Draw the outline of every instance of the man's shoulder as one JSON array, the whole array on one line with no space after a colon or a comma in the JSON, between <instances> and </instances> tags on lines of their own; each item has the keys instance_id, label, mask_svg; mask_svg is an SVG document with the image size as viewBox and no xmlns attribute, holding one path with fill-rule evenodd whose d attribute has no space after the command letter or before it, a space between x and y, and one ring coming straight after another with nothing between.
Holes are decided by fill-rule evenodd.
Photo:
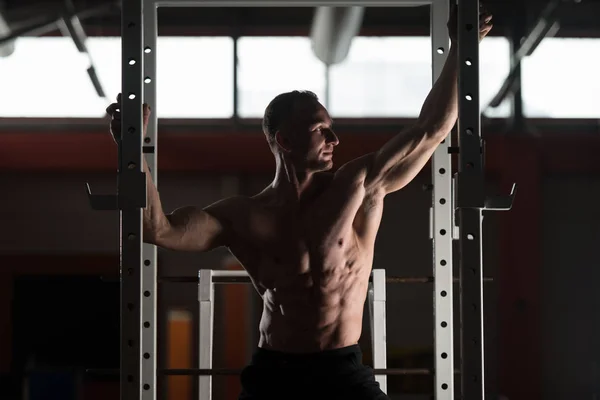
<instances>
[{"instance_id":1,"label":"man's shoulder","mask_svg":"<svg viewBox=\"0 0 600 400\"><path fill-rule=\"evenodd\" d=\"M362 156L349 161L341 166L335 173L333 179L337 181L355 182L362 181L366 178L368 172L373 160L373 153L369 153Z\"/></svg>"},{"instance_id":2,"label":"man's shoulder","mask_svg":"<svg viewBox=\"0 0 600 400\"><path fill-rule=\"evenodd\" d=\"M226 219L230 219L235 216L248 209L251 202L250 198L246 196L237 195L222 199L204 208L205 211L221 220Z\"/></svg>"}]
</instances>

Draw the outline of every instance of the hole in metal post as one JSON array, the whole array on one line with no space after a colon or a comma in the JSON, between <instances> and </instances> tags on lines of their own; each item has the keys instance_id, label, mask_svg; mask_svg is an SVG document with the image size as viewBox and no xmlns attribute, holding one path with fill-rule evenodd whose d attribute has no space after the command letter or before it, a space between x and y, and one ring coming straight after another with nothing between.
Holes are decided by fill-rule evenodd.
<instances>
[{"instance_id":1,"label":"hole in metal post","mask_svg":"<svg viewBox=\"0 0 600 400\"><path fill-rule=\"evenodd\" d=\"M446 230L445 229L441 229L440 232L441 235L445 235L446 234Z\"/></svg>"},{"instance_id":2,"label":"hole in metal post","mask_svg":"<svg viewBox=\"0 0 600 400\"><path fill-rule=\"evenodd\" d=\"M144 265L146 266L150 266L151 265L151 261L147 259L147 260L144 261Z\"/></svg>"},{"instance_id":3,"label":"hole in metal post","mask_svg":"<svg viewBox=\"0 0 600 400\"><path fill-rule=\"evenodd\" d=\"M474 235L472 234L467 234L467 239L470 240L474 240Z\"/></svg>"},{"instance_id":4,"label":"hole in metal post","mask_svg":"<svg viewBox=\"0 0 600 400\"><path fill-rule=\"evenodd\" d=\"M134 305L133 303L129 303L128 302L127 307L129 311L133 311L134 309Z\"/></svg>"},{"instance_id":5,"label":"hole in metal post","mask_svg":"<svg viewBox=\"0 0 600 400\"><path fill-rule=\"evenodd\" d=\"M437 50L437 53L440 54L444 54L445 50L443 47L439 47Z\"/></svg>"},{"instance_id":6,"label":"hole in metal post","mask_svg":"<svg viewBox=\"0 0 600 400\"><path fill-rule=\"evenodd\" d=\"M444 168L440 168L439 171L440 174L445 174L446 170Z\"/></svg>"},{"instance_id":7,"label":"hole in metal post","mask_svg":"<svg viewBox=\"0 0 600 400\"><path fill-rule=\"evenodd\" d=\"M150 47L146 47L145 46L144 51L146 54L151 53L152 49Z\"/></svg>"},{"instance_id":8,"label":"hole in metal post","mask_svg":"<svg viewBox=\"0 0 600 400\"><path fill-rule=\"evenodd\" d=\"M443 390L447 390L448 389L448 385L445 383L441 385L441 387Z\"/></svg>"},{"instance_id":9,"label":"hole in metal post","mask_svg":"<svg viewBox=\"0 0 600 400\"><path fill-rule=\"evenodd\" d=\"M133 134L135 132L135 128L133 127L129 127L127 131L129 132L127 133Z\"/></svg>"},{"instance_id":10,"label":"hole in metal post","mask_svg":"<svg viewBox=\"0 0 600 400\"><path fill-rule=\"evenodd\" d=\"M471 101L472 101L473 98L471 94L468 94L465 96L466 100Z\"/></svg>"},{"instance_id":11,"label":"hole in metal post","mask_svg":"<svg viewBox=\"0 0 600 400\"><path fill-rule=\"evenodd\" d=\"M144 384L143 386L144 390L148 390L150 389L150 385L148 384Z\"/></svg>"},{"instance_id":12,"label":"hole in metal post","mask_svg":"<svg viewBox=\"0 0 600 400\"><path fill-rule=\"evenodd\" d=\"M468 66L472 66L472 60L470 59L466 59L465 62L466 65Z\"/></svg>"},{"instance_id":13,"label":"hole in metal post","mask_svg":"<svg viewBox=\"0 0 600 400\"><path fill-rule=\"evenodd\" d=\"M465 132L466 132L467 135L473 135L474 132L472 128L467 128Z\"/></svg>"},{"instance_id":14,"label":"hole in metal post","mask_svg":"<svg viewBox=\"0 0 600 400\"><path fill-rule=\"evenodd\" d=\"M129 60L128 64L130 65L134 65L136 64L136 60L134 59L129 59Z\"/></svg>"},{"instance_id":15,"label":"hole in metal post","mask_svg":"<svg viewBox=\"0 0 600 400\"><path fill-rule=\"evenodd\" d=\"M144 327L145 328L149 328L150 326L150 322L146 321L146 323L145 321L143 325Z\"/></svg>"},{"instance_id":16,"label":"hole in metal post","mask_svg":"<svg viewBox=\"0 0 600 400\"><path fill-rule=\"evenodd\" d=\"M150 354L148 353L144 353L143 357L145 358L143 359L148 359L150 358Z\"/></svg>"},{"instance_id":17,"label":"hole in metal post","mask_svg":"<svg viewBox=\"0 0 600 400\"><path fill-rule=\"evenodd\" d=\"M144 294L145 297L150 297L151 294L150 291L145 291Z\"/></svg>"},{"instance_id":18,"label":"hole in metal post","mask_svg":"<svg viewBox=\"0 0 600 400\"><path fill-rule=\"evenodd\" d=\"M448 264L447 263L446 260L441 260L440 263L440 265L444 266Z\"/></svg>"},{"instance_id":19,"label":"hole in metal post","mask_svg":"<svg viewBox=\"0 0 600 400\"><path fill-rule=\"evenodd\" d=\"M144 141L146 144L151 143L151 139L149 137L145 137L147 138L144 138Z\"/></svg>"},{"instance_id":20,"label":"hole in metal post","mask_svg":"<svg viewBox=\"0 0 600 400\"><path fill-rule=\"evenodd\" d=\"M152 81L150 77L145 77L144 79L144 83L148 84L152 82Z\"/></svg>"},{"instance_id":21,"label":"hole in metal post","mask_svg":"<svg viewBox=\"0 0 600 400\"><path fill-rule=\"evenodd\" d=\"M136 235L132 233L131 232L128 236L129 241L130 240L134 240L136 237Z\"/></svg>"},{"instance_id":22,"label":"hole in metal post","mask_svg":"<svg viewBox=\"0 0 600 400\"><path fill-rule=\"evenodd\" d=\"M134 269L132 268L128 268L128 269L127 271L129 276L132 276L134 272Z\"/></svg>"},{"instance_id":23,"label":"hole in metal post","mask_svg":"<svg viewBox=\"0 0 600 400\"><path fill-rule=\"evenodd\" d=\"M446 328L448 325L446 321L442 321L444 322L441 322L441 326L442 328Z\"/></svg>"},{"instance_id":24,"label":"hole in metal post","mask_svg":"<svg viewBox=\"0 0 600 400\"><path fill-rule=\"evenodd\" d=\"M136 95L134 93L130 93L128 96L129 99L132 100L136 98Z\"/></svg>"},{"instance_id":25,"label":"hole in metal post","mask_svg":"<svg viewBox=\"0 0 600 400\"><path fill-rule=\"evenodd\" d=\"M129 22L127 26L129 27L127 28L132 28L136 26L137 25L133 22Z\"/></svg>"},{"instance_id":26,"label":"hole in metal post","mask_svg":"<svg viewBox=\"0 0 600 400\"><path fill-rule=\"evenodd\" d=\"M442 297L446 297L447 296L447 292L445 291L443 291L440 293Z\"/></svg>"},{"instance_id":27,"label":"hole in metal post","mask_svg":"<svg viewBox=\"0 0 600 400\"><path fill-rule=\"evenodd\" d=\"M446 354L445 352L441 354L441 358L443 359L447 359L448 356L447 353Z\"/></svg>"},{"instance_id":28,"label":"hole in metal post","mask_svg":"<svg viewBox=\"0 0 600 400\"><path fill-rule=\"evenodd\" d=\"M128 168L131 169L135 169L136 165L134 162L130 162L128 165Z\"/></svg>"},{"instance_id":29,"label":"hole in metal post","mask_svg":"<svg viewBox=\"0 0 600 400\"><path fill-rule=\"evenodd\" d=\"M443 198L439 200L440 204L444 205L446 203L446 199Z\"/></svg>"}]
</instances>

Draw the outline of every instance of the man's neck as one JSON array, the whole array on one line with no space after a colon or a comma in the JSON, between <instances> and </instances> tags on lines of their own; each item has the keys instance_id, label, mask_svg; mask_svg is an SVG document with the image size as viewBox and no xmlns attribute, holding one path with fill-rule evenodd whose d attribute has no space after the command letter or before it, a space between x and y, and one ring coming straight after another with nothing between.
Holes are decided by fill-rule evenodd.
<instances>
[{"instance_id":1,"label":"man's neck","mask_svg":"<svg viewBox=\"0 0 600 400\"><path fill-rule=\"evenodd\" d=\"M275 193L285 201L299 201L311 193L314 186L315 178L315 172L304 169L300 169L287 160L278 160L274 179L270 187L275 191Z\"/></svg>"}]
</instances>

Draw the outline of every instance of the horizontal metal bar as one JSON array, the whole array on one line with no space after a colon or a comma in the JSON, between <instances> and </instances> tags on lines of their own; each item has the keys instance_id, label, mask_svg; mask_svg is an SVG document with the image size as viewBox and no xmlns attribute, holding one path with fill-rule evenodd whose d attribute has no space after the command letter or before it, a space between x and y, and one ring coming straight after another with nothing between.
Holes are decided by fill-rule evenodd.
<instances>
[{"instance_id":1,"label":"horizontal metal bar","mask_svg":"<svg viewBox=\"0 0 600 400\"><path fill-rule=\"evenodd\" d=\"M243 369L167 369L165 370L160 370L159 374L166 376L204 376L208 375L212 376L219 375L240 375ZM424 368L387 368L385 369L373 369L373 373L377 375L434 375L434 369ZM458 374L459 372L456 368L454 373Z\"/></svg>"},{"instance_id":2,"label":"horizontal metal bar","mask_svg":"<svg viewBox=\"0 0 600 400\"><path fill-rule=\"evenodd\" d=\"M316 7L325 6L340 7L357 6L380 7L405 7L430 5L433 0L340 0L209 0L205 1L199 0L155 0L154 3L157 7Z\"/></svg>"},{"instance_id":3,"label":"horizontal metal bar","mask_svg":"<svg viewBox=\"0 0 600 400\"><path fill-rule=\"evenodd\" d=\"M431 276L427 277L413 277L389 276L385 278L387 283L401 283L405 284L428 283L433 283L435 278ZM249 276L245 275L233 276L229 276L213 277L213 283L251 283ZM198 277L190 277L176 276L174 277L159 277L157 282L164 283L198 283ZM493 282L493 278L488 277L484 278L484 282ZM454 283L458 283L460 278L454 277Z\"/></svg>"}]
</instances>

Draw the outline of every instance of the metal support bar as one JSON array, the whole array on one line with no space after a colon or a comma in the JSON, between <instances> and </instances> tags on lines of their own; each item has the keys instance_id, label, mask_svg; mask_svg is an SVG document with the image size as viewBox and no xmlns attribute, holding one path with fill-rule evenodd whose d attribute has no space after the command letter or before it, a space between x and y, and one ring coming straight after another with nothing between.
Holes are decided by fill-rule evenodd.
<instances>
[{"instance_id":1,"label":"metal support bar","mask_svg":"<svg viewBox=\"0 0 600 400\"><path fill-rule=\"evenodd\" d=\"M143 157L148 167L153 184L158 187L157 160L158 155L157 148L157 117L156 84L155 80L156 74L156 58L158 29L157 24L157 9L152 3L145 0L143 18L143 66L141 70L143 79L138 84L143 87L143 102L152 106L152 111L148 120L147 131L143 141ZM150 244L143 244L143 266L142 282L143 286L142 309L144 324L149 323L151 327L143 330L142 339L144 354L142 369L143 380L152 387L156 389L157 363L157 277L158 273L157 264L157 247ZM157 389L143 391L143 400L157 400Z\"/></svg>"},{"instance_id":2,"label":"metal support bar","mask_svg":"<svg viewBox=\"0 0 600 400\"><path fill-rule=\"evenodd\" d=\"M406 7L430 5L433 0L154 0L155 4L159 7L319 7L323 6L338 7L357 6L380 7Z\"/></svg>"},{"instance_id":3,"label":"metal support bar","mask_svg":"<svg viewBox=\"0 0 600 400\"><path fill-rule=\"evenodd\" d=\"M370 321L373 361L373 369L387 369L386 307L386 278L384 269L374 269L371 274L372 280L369 285L368 298L368 306ZM387 393L387 375L375 375L375 378L383 392Z\"/></svg>"},{"instance_id":4,"label":"metal support bar","mask_svg":"<svg viewBox=\"0 0 600 400\"><path fill-rule=\"evenodd\" d=\"M431 276L427 277L392 276L391 276L387 276L384 281L389 284L425 284L434 283L434 277ZM198 277L180 276L174 276L168 277L162 276L164 277L158 277L158 283L198 283ZM213 283L218 284L229 283L227 284L236 283L251 283L251 280L249 276L216 277L213 276ZM485 277L483 282L492 282L493 278L489 277ZM458 284L459 280L456 276L453 280L453 283ZM112 279L101 277L104 282L108 282Z\"/></svg>"},{"instance_id":5,"label":"metal support bar","mask_svg":"<svg viewBox=\"0 0 600 400\"><path fill-rule=\"evenodd\" d=\"M434 346L435 368L436 372L434 393L437 400L454 400L454 359L453 276L453 268L452 243L453 224L451 162L449 148L451 144L450 134L445 141L439 145L432 159L432 175L433 186L431 220L431 231L433 256L434 290L434 325L435 341ZM437 0L432 3L431 18L431 29L433 66L432 83L438 80L446 61L450 43L448 32L446 27L449 16L449 7L448 0Z\"/></svg>"},{"instance_id":6,"label":"metal support bar","mask_svg":"<svg viewBox=\"0 0 600 400\"><path fill-rule=\"evenodd\" d=\"M205 269L199 271L199 364L199 368L204 369L212 369L212 363L213 343L214 327L214 289L213 278L219 272L229 272L227 271L216 271ZM199 376L199 400L212 400L212 375Z\"/></svg>"},{"instance_id":7,"label":"metal support bar","mask_svg":"<svg viewBox=\"0 0 600 400\"><path fill-rule=\"evenodd\" d=\"M521 63L525 57L530 56L535 50L544 38L554 36L560 28L557 10L562 0L551 0L543 10L536 24L525 38L520 47L512 56L511 69L507 77L498 92L489 103L488 107L496 108L500 106L504 100L512 91L519 75Z\"/></svg>"},{"instance_id":8,"label":"metal support bar","mask_svg":"<svg viewBox=\"0 0 600 400\"><path fill-rule=\"evenodd\" d=\"M65 14L66 14L59 25L59 27L64 36L69 36L73 41L78 51L86 55L89 61L89 66L87 70L88 75L99 97L106 97L105 93L98 77L90 54L86 46L87 37L80 20L76 13L72 0L65 0Z\"/></svg>"},{"instance_id":9,"label":"metal support bar","mask_svg":"<svg viewBox=\"0 0 600 400\"><path fill-rule=\"evenodd\" d=\"M142 314L143 261L142 208L146 206L146 180L142 167L142 105L144 93L141 78L143 70L143 0L129 0L122 3L122 102L121 106L122 122L122 138L119 146L118 201L121 212L121 362L121 400L147 399L142 393L155 393L154 377L148 374L144 364L147 360L143 358L147 344L143 342L144 335L142 331L150 329L156 330L155 321L143 321Z\"/></svg>"},{"instance_id":10,"label":"metal support bar","mask_svg":"<svg viewBox=\"0 0 600 400\"><path fill-rule=\"evenodd\" d=\"M479 70L479 0L460 0L458 4L458 47L459 81L459 171L457 177L457 205L459 209L460 267L461 351L460 367L462 400L479 400L486 399L484 376L483 327L483 291L482 278L483 274L482 251L482 211L485 201L485 190L480 127Z\"/></svg>"}]
</instances>

